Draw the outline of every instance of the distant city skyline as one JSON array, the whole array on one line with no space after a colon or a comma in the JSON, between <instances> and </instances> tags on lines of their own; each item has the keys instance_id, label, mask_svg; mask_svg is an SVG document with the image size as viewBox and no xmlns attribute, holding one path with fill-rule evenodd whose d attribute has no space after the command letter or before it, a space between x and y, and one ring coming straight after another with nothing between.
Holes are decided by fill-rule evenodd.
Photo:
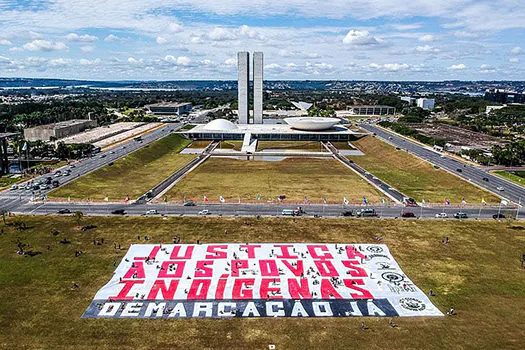
<instances>
[{"instance_id":1,"label":"distant city skyline","mask_svg":"<svg viewBox=\"0 0 525 350\"><path fill-rule=\"evenodd\" d=\"M276 1L272 0L237 1L233 0L130 0L126 1L104 0L0 0L0 77L22 77L109 80L192 80L220 79L237 80L237 51L265 51L264 79L363 80L525 80L525 7L514 0L489 1L485 0L415 0L408 3L392 0L328 0L322 5L303 0Z\"/></svg>"}]
</instances>

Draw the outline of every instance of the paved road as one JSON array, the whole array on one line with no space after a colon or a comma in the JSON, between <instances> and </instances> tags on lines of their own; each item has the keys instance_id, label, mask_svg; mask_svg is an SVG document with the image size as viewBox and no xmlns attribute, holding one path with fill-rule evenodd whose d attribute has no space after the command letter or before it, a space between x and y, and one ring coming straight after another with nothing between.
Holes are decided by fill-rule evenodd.
<instances>
[{"instance_id":1,"label":"paved road","mask_svg":"<svg viewBox=\"0 0 525 350\"><path fill-rule=\"evenodd\" d=\"M198 204L193 207L186 207L180 204L167 204L161 203L139 204L111 203L75 203L39 202L37 203L27 203L17 208L16 212L20 213L41 215L50 214L56 214L61 208L68 208L72 212L79 210L88 215L112 215L113 210L124 209L127 215L145 215L147 210L156 209L160 215L179 216L195 216L203 209L209 210L210 215L227 216L281 216L282 209L296 209L298 205L266 204ZM436 214L445 212L451 220L453 214L461 210L457 208L433 208L419 207L415 208L391 207L376 207L371 207L375 209L379 217L388 218L394 218L399 217L403 211L412 211L417 217L428 218L435 218ZM356 209L363 208L358 206L326 205L304 205L305 216L311 217L317 215L321 217L341 217L343 212L351 210L355 213ZM460 209L467 214L469 218L476 218L487 219L498 213L499 208L489 207ZM515 216L516 209L502 209L501 213L508 217ZM520 212L519 217L524 216L525 212Z\"/></svg>"},{"instance_id":2,"label":"paved road","mask_svg":"<svg viewBox=\"0 0 525 350\"><path fill-rule=\"evenodd\" d=\"M361 127L366 130L374 133L379 137L388 143L407 151L442 168L447 170L462 178L487 190L499 196L517 203L521 200L525 200L525 188L504 180L481 169L464 163L424 147L417 143L408 140L394 133L370 124L362 124ZM503 191L498 190L498 187L504 187ZM489 181L483 181L484 177Z\"/></svg>"},{"instance_id":3,"label":"paved road","mask_svg":"<svg viewBox=\"0 0 525 350\"><path fill-rule=\"evenodd\" d=\"M32 180L36 183L40 179L50 176L55 180L59 181L61 186L75 179L110 163L152 143L153 142L181 128L184 125L177 123L173 123L152 131L142 136L142 142L132 140L122 143L117 146L99 153L90 158L84 159L74 163L74 167L69 168L71 171L69 176L54 176L54 173L47 174ZM53 189L39 190L23 189L25 190L7 190L0 193L0 210L13 210L18 206L27 202L32 196L40 197Z\"/></svg>"},{"instance_id":4,"label":"paved road","mask_svg":"<svg viewBox=\"0 0 525 350\"><path fill-rule=\"evenodd\" d=\"M358 173L368 181L375 186L387 196L395 201L399 203L403 203L403 199L407 196L392 187L388 184L367 171L356 164L352 161L340 154L339 150L338 150L330 143L327 144L328 149L332 152L334 156L346 165L351 168Z\"/></svg>"}]
</instances>

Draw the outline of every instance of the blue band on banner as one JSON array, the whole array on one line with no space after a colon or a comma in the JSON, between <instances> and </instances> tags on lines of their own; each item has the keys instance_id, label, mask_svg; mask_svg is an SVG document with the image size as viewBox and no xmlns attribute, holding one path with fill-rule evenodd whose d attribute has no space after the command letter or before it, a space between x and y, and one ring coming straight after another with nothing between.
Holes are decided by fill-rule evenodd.
<instances>
[{"instance_id":1,"label":"blue band on banner","mask_svg":"<svg viewBox=\"0 0 525 350\"><path fill-rule=\"evenodd\" d=\"M94 300L81 318L205 318L258 317L358 317L362 316L379 317L392 317L399 316L395 309L387 299L361 299L357 300L347 299L304 299L298 300L284 299L280 300L276 299L269 300L256 299L252 300L142 300L120 301Z\"/></svg>"}]
</instances>

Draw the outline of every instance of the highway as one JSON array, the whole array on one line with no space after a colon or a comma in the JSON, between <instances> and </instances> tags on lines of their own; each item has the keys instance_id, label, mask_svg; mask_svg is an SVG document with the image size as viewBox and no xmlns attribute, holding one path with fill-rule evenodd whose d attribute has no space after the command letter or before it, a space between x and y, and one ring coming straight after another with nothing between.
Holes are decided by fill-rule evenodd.
<instances>
[{"instance_id":1,"label":"highway","mask_svg":"<svg viewBox=\"0 0 525 350\"><path fill-rule=\"evenodd\" d=\"M57 171L32 179L34 183L43 178L50 177L54 180L58 180L61 186L110 163L152 143L153 142L171 133L180 129L183 125L179 123L172 123L152 131L142 136L142 141L135 141L134 139L121 143L116 146L94 155L94 156L74 162L69 166L61 168L61 172L60 176L55 176ZM0 210L12 210L28 201L33 197L40 198L45 194L53 189L49 186L50 188L42 190L25 189L7 190L0 192ZM66 167L70 172L68 176L64 175Z\"/></svg>"},{"instance_id":2,"label":"highway","mask_svg":"<svg viewBox=\"0 0 525 350\"><path fill-rule=\"evenodd\" d=\"M359 126L368 131L376 134L379 138L392 145L407 151L412 154L444 169L466 180L495 194L513 202L518 203L525 198L525 188L500 178L481 169L464 163L425 147L415 142L411 141L392 132L376 126L368 124L363 124ZM503 191L498 190L498 187L503 187ZM484 178L489 181L483 180Z\"/></svg>"},{"instance_id":3,"label":"highway","mask_svg":"<svg viewBox=\"0 0 525 350\"><path fill-rule=\"evenodd\" d=\"M41 215L56 214L60 209L67 208L72 212L80 210L86 215L96 215L111 216L114 210L124 209L126 215L135 216L145 215L148 210L157 209L158 215L175 216L197 216L200 211L205 209L209 211L209 215L216 216L238 216L253 217L258 215L263 216L282 216L282 209L297 209L297 204L248 204L244 203L238 204L200 204L190 207L186 207L181 204L165 203L134 204L118 203L74 203L44 202L40 201L22 204L13 212L26 214ZM497 214L500 209L496 207L480 207L461 208L449 207L443 208L437 207L431 208L425 207L405 208L401 206L369 206L375 209L378 217L387 218L396 218L401 216L402 212L412 212L416 217L427 218L435 218L436 214L445 212L449 219L453 219L453 214L459 211L465 212L472 219L492 219L492 215ZM302 206L306 217L342 217L342 213L346 211L354 211L365 207L359 206L325 205L310 204ZM516 209L508 209L502 206L501 213L508 217L516 216ZM525 215L520 211L519 216Z\"/></svg>"}]
</instances>

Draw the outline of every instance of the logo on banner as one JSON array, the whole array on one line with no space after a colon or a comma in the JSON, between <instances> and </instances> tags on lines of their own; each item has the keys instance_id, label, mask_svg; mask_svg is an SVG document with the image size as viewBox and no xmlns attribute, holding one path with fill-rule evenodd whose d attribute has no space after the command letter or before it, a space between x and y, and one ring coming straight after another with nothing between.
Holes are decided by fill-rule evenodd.
<instances>
[{"instance_id":1,"label":"logo on banner","mask_svg":"<svg viewBox=\"0 0 525 350\"><path fill-rule=\"evenodd\" d=\"M414 298L412 298L408 297L410 298L401 298L399 301L401 306L406 309L412 311L421 311L425 310L426 306L421 300Z\"/></svg>"}]
</instances>

